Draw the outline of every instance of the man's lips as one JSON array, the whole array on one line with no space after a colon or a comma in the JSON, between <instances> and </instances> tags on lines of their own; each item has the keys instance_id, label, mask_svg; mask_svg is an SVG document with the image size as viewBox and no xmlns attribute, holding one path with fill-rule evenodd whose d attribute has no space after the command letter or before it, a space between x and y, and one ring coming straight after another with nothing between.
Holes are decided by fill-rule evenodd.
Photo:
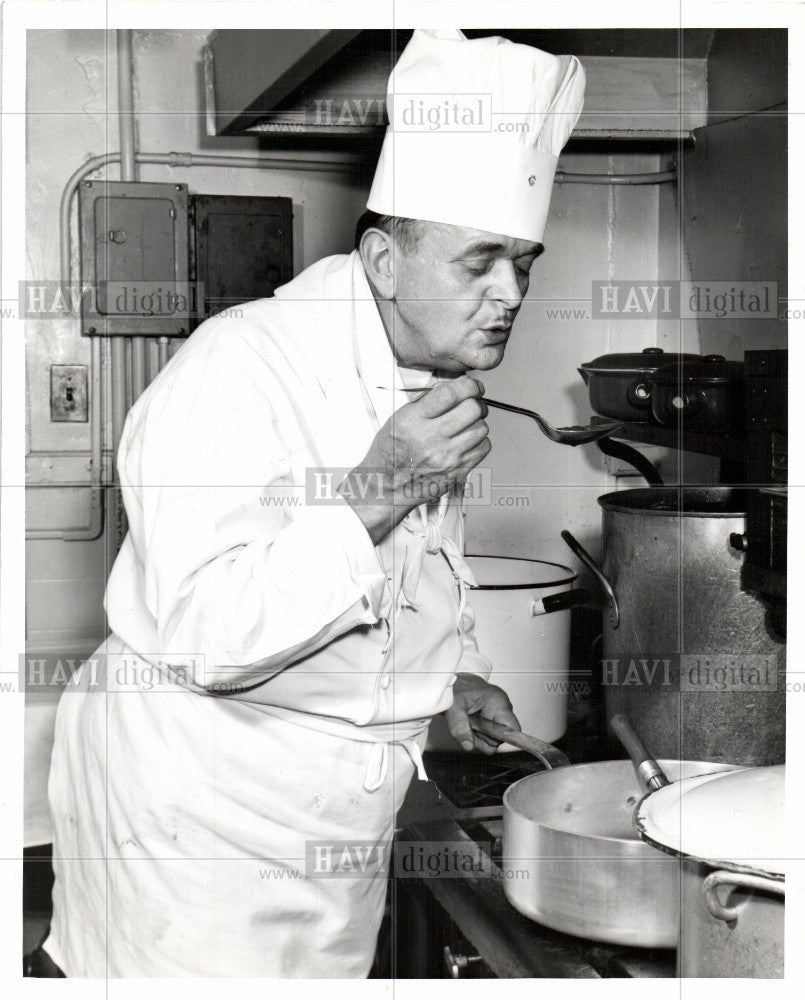
<instances>
[{"instance_id":1,"label":"man's lips","mask_svg":"<svg viewBox=\"0 0 805 1000\"><path fill-rule=\"evenodd\" d=\"M495 326L479 328L481 332L486 335L486 339L496 343L504 342L508 339L511 329L511 325L495 325Z\"/></svg>"},{"instance_id":2,"label":"man's lips","mask_svg":"<svg viewBox=\"0 0 805 1000\"><path fill-rule=\"evenodd\" d=\"M486 332L502 332L504 331L508 333L511 329L513 322L513 316L510 320L502 319L490 323L483 327L478 328Z\"/></svg>"}]
</instances>

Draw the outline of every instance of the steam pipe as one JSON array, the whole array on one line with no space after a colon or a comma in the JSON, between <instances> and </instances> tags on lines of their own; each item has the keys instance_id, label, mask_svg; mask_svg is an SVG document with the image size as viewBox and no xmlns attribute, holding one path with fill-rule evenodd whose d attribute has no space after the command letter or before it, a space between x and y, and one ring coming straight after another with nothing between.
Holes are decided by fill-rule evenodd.
<instances>
[{"instance_id":1,"label":"steam pipe","mask_svg":"<svg viewBox=\"0 0 805 1000\"><path fill-rule=\"evenodd\" d=\"M132 31L120 29L116 32L117 48L117 84L121 169L121 180L127 182L136 181L133 84Z\"/></svg>"},{"instance_id":2,"label":"steam pipe","mask_svg":"<svg viewBox=\"0 0 805 1000\"><path fill-rule=\"evenodd\" d=\"M555 178L556 183L570 183L600 185L649 185L676 181L678 176L677 168L664 171L644 173L613 174L601 173L573 173L561 171L556 171Z\"/></svg>"}]
</instances>

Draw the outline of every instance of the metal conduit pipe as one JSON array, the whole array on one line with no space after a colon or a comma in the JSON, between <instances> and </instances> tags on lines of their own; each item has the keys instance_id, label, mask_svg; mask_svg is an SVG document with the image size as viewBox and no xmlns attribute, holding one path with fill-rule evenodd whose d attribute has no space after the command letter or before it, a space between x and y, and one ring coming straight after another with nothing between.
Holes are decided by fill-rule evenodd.
<instances>
[{"instance_id":1,"label":"metal conduit pipe","mask_svg":"<svg viewBox=\"0 0 805 1000\"><path fill-rule=\"evenodd\" d=\"M157 343L158 359L157 363L159 372L167 363L169 359L169 337L159 337Z\"/></svg>"},{"instance_id":2,"label":"metal conduit pipe","mask_svg":"<svg viewBox=\"0 0 805 1000\"><path fill-rule=\"evenodd\" d=\"M132 406L143 392L148 382L146 366L146 338L140 336L132 337L131 377L132 381L131 386L131 400Z\"/></svg>"},{"instance_id":3,"label":"metal conduit pipe","mask_svg":"<svg viewBox=\"0 0 805 1000\"><path fill-rule=\"evenodd\" d=\"M120 146L120 181L133 182L137 180L135 156L135 124L134 119L132 33L130 29L119 29L116 33L117 65L118 126ZM132 404L134 340L142 338L114 336L111 340L111 363L109 371L112 414L112 437L111 448L113 463L111 474L113 484L118 485L116 459L126 415ZM125 531L125 516L119 490L115 490L109 495L112 556L116 554L122 544Z\"/></svg>"},{"instance_id":4,"label":"metal conduit pipe","mask_svg":"<svg viewBox=\"0 0 805 1000\"><path fill-rule=\"evenodd\" d=\"M132 33L130 29L121 29L116 31L117 53L117 86L121 168L121 181L132 181L136 179L133 92L133 76Z\"/></svg>"},{"instance_id":5,"label":"metal conduit pipe","mask_svg":"<svg viewBox=\"0 0 805 1000\"><path fill-rule=\"evenodd\" d=\"M124 400L124 417L134 403L133 392L133 352L135 338L132 336L114 338L123 343L123 356L124 364L121 375L120 386ZM114 442L117 445L119 441Z\"/></svg>"},{"instance_id":6,"label":"metal conduit pipe","mask_svg":"<svg viewBox=\"0 0 805 1000\"><path fill-rule=\"evenodd\" d=\"M119 131L121 159L120 164L120 176L122 181L137 181L135 154L136 143L133 92L132 30L117 30L118 70L117 74ZM145 389L146 381L145 359L146 355L146 339L141 336L127 337L126 356L126 412ZM119 442L119 436L115 434L115 448Z\"/></svg>"}]
</instances>

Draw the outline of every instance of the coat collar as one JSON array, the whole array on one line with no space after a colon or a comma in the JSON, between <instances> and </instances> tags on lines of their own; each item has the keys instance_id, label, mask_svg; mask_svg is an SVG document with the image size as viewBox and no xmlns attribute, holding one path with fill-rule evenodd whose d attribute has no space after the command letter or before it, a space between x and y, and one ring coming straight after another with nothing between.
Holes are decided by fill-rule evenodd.
<instances>
[{"instance_id":1,"label":"coat collar","mask_svg":"<svg viewBox=\"0 0 805 1000\"><path fill-rule=\"evenodd\" d=\"M402 372L396 360L373 294L357 250L351 253L351 280L354 311L353 318L353 345L356 367L379 426L383 425L397 408L411 400L405 390L406 386L426 386L432 379L432 373L418 371L413 379L407 371Z\"/></svg>"}]
</instances>

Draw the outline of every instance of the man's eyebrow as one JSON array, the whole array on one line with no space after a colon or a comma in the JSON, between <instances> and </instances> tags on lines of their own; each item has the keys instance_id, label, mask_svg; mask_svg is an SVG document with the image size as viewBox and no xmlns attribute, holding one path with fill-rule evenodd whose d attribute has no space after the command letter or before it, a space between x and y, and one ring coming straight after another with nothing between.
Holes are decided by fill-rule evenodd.
<instances>
[{"instance_id":1,"label":"man's eyebrow","mask_svg":"<svg viewBox=\"0 0 805 1000\"><path fill-rule=\"evenodd\" d=\"M493 241L480 240L470 244L461 251L451 262L454 262L470 256L497 253L507 248L502 243ZM527 250L517 255L517 257L530 256L538 256L541 251L541 247L538 243L533 250Z\"/></svg>"},{"instance_id":2,"label":"man's eyebrow","mask_svg":"<svg viewBox=\"0 0 805 1000\"><path fill-rule=\"evenodd\" d=\"M453 260L459 260L465 257L474 255L499 252L504 249L503 243L492 241L481 240L468 244Z\"/></svg>"}]
</instances>

